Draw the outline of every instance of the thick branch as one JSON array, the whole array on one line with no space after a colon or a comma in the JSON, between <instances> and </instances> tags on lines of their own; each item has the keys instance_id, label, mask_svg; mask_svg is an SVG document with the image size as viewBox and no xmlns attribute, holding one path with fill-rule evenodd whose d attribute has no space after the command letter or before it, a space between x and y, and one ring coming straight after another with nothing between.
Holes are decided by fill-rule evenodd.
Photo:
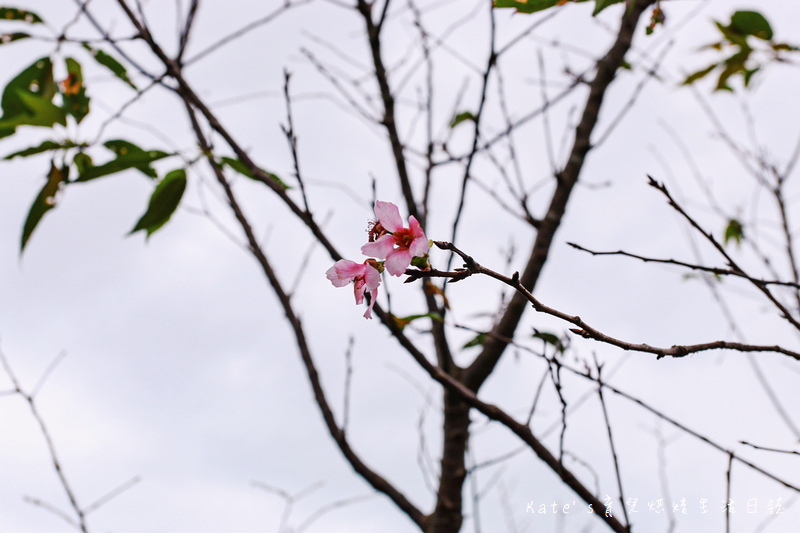
<instances>
[{"instance_id":1,"label":"thick branch","mask_svg":"<svg viewBox=\"0 0 800 533\"><path fill-rule=\"evenodd\" d=\"M586 156L591 148L591 134L596 124L605 94L631 45L632 38L638 21L642 13L655 0L636 0L631 9L625 11L616 41L606 55L598 62L596 75L590 84L590 92L580 121L576 129L574 143L566 167L556 175L557 184L545 217L541 221L531 253L520 280L521 286L532 292L541 274L556 232L564 215L569 198L582 170ZM465 381L472 390L478 390L493 370L507 347L506 343L493 336L484 346L483 350L465 371ZM518 292L511 300L494 331L500 337L512 338L526 307L526 299Z\"/></svg>"}]
</instances>

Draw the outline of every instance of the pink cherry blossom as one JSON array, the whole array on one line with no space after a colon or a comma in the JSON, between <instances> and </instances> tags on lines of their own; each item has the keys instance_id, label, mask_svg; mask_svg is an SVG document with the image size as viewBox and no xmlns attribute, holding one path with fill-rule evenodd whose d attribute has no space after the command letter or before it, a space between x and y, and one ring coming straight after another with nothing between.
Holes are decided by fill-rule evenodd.
<instances>
[{"instance_id":1,"label":"pink cherry blossom","mask_svg":"<svg viewBox=\"0 0 800 533\"><path fill-rule=\"evenodd\" d=\"M370 230L370 242L362 247L362 253L381 259L385 259L385 267L391 275L401 276L409 266L413 257L420 257L425 255L429 249L428 241L418 221L413 215L409 217L409 228L405 228L397 206L389 202L376 201L374 211L378 221Z\"/></svg>"},{"instance_id":2,"label":"pink cherry blossom","mask_svg":"<svg viewBox=\"0 0 800 533\"><path fill-rule=\"evenodd\" d=\"M377 298L379 285L381 280L379 271L369 263L375 260L368 260L361 264L353 261L343 259L338 261L330 268L326 272L326 276L332 283L335 287L343 287L349 284L352 280L354 288L356 304L361 304L364 300L364 292L370 293L370 303L363 317L368 319L372 318L371 312Z\"/></svg>"}]
</instances>

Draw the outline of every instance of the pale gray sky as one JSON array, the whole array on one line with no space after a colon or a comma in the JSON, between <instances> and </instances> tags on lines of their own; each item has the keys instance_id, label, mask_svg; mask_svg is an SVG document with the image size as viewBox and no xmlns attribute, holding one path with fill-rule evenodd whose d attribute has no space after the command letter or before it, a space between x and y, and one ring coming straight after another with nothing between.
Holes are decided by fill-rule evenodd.
<instances>
[{"instance_id":1,"label":"pale gray sky","mask_svg":"<svg viewBox=\"0 0 800 533\"><path fill-rule=\"evenodd\" d=\"M294 493L321 481L325 484L295 505L290 524L296 528L313 512L335 501L372 494L328 438L282 312L254 260L197 210L206 202L219 222L239 236L204 165L191 178L181 211L145 244L143 235L126 236L146 206L152 185L139 173L129 172L65 190L57 209L45 215L21 259L18 250L21 226L47 171L47 156L2 163L0 173L0 347L23 385L30 389L59 352L67 353L36 398L66 473L83 506L137 475L142 482L88 516L91 532L279 532L282 499L251 485L253 480ZM681 139L727 213L764 224L763 244L777 247L771 207L714 132L692 92L675 86L685 73L706 65L715 56L694 51L716 38L712 18L725 21L735 9L758 7L769 17L778 39L797 43L800 7L793 2L664 2L668 25L646 39L640 29L631 62L665 55L659 80L650 80L614 134L591 155L536 294L544 303L580 317L615 337L661 346L726 339L796 347L797 339L747 286L727 279L721 286L745 339L733 335L704 283L682 279L683 271L622 258L593 258L565 246L569 240L591 248L694 261L686 227L646 180L647 173L663 181L707 227L720 235L725 225L709 208L675 139ZM304 48L337 72L359 77L359 68L336 55L340 49L366 66L368 57L356 12L320 0L299 7L197 62L188 78L260 164L291 182L292 161L279 126L286 116L281 94L284 67L293 73L295 125L312 205L341 252L358 261L365 234L374 175L379 199L402 204L383 134L341 105L346 103L300 51ZM348 337L355 335L349 437L364 459L427 512L434 501L418 463L422 412L427 454L437 457L440 392L375 322L364 321L349 289L334 289L323 275L332 262L318 247L306 261L311 236L267 190L240 178L236 189L286 284L304 267L295 297L330 399L341 421ZM711 352L665 361L576 340L577 356L605 360L615 385L796 484L800 467L785 456L744 450L739 440L796 450L797 440L774 412L743 354ZM630 403L608 395L627 496L639 499L639 531L667 531L667 516L647 511L647 501L687 499L689 515L676 517L676 533L723 531L726 457ZM70 531L61 519L22 500L26 495L68 508L41 434L21 398L2 396L0 405L0 533ZM562 79L564 66L581 73L590 63L577 49L602 54L623 8L615 5L593 21L586 6L567 6L502 63L511 111L517 118L541 104L537 50L544 54L549 79ZM524 450L511 460L478 473L483 532L558 531L563 516L526 514L526 507L577 500L535 456ZM710 81L697 86L736 139L749 143L740 103L750 103L759 141L777 163L786 164L798 139L797 66L772 66L749 94L711 96ZM515 242L517 269L533 235L480 190L472 188L458 244L481 263L507 273L501 252ZM193 151L194 142L178 99L154 89L108 127L103 138L128 137L146 148ZM479 80L460 57L482 66L486 55L486 20L478 17L453 33L437 58L437 133L444 132L465 76L471 76L461 109L476 107ZM565 443L600 476L600 494L618 495L600 407L594 397L571 416ZM525 417L545 366L538 358L510 352L480 394L519 418ZM415 526L381 495L325 514L307 532L413 531ZM202 2L189 57L283 2ZM767 500L794 498L791 492L736 463L734 472L735 531L751 531L768 518ZM104 119L135 95L70 46L60 52L81 59L96 118L89 118L76 135L90 141ZM501 289L490 279L470 279L451 287L452 321L485 328L473 314L495 308ZM536 120L515 134L525 180L530 186L547 179L549 170L542 123ZM460 172L444 169L435 188L428 237L449 240ZM775 392L797 423L797 366L781 356L757 356ZM520 447L508 431L474 415L473 459L479 463ZM416 32L402 9L385 42L388 62L406 73L419 55L410 51ZM53 48L52 42L21 42L0 46L1 84ZM598 132L605 131L644 77L638 68L613 84ZM434 34L471 12L480 2L422 2ZM578 90L549 114L558 161L566 129L586 95ZM37 11L58 31L75 13L73 2L19 0L18 7ZM174 2L143 2L156 36L174 44ZM420 311L419 294L395 278L383 282L397 316ZM420 136L424 130L410 109L423 73L418 69L403 90L403 134ZM560 420L560 404L550 388L538 408L532 427L541 435ZM131 34L114 1L94 0L92 10L119 35ZM502 45L538 18L498 12L498 40ZM32 128L2 142L1 155L41 142L48 132ZM566 331L567 325L530 313L520 330ZM570 515L562 531L603 531L597 518ZM793 533L800 518L797 505L763 531ZM503 190L495 169L484 161L474 167L474 176L495 190ZM570 378L564 392L574 402L593 386ZM663 436L668 489L659 480L658 432ZM455 129L451 147L458 152L470 140L465 129ZM571 460L575 473L593 489L593 473ZM81 21L69 35L96 38L97 33ZM723 264L707 245L698 244L707 264ZM156 64L142 46L129 49L150 68ZM453 330L454 347L467 341L471 334ZM558 445L558 428L544 439L554 451ZM748 514L744 502L757 497L759 511ZM165 172L181 164L170 159L155 166ZM714 511L700 515L700 499L707 498ZM743 263L759 268L743 250ZM470 516L463 531L475 530ZM490 112L497 117L496 92ZM0 375L0 391L10 384Z\"/></svg>"}]
</instances>

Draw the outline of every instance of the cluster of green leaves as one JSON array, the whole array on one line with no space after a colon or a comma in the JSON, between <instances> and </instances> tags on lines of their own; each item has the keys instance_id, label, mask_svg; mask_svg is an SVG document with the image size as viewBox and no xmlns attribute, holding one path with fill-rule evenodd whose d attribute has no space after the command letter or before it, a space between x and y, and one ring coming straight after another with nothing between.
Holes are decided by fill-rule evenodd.
<instances>
[{"instance_id":1,"label":"cluster of green leaves","mask_svg":"<svg viewBox=\"0 0 800 533\"><path fill-rule=\"evenodd\" d=\"M562 5L569 3L577 3L586 2L590 0L494 0L493 4L495 8L513 8L519 13L533 13L551 8L555 6ZM625 0L595 0L595 5L592 16L596 15L611 5L623 2Z\"/></svg>"},{"instance_id":2,"label":"cluster of green leaves","mask_svg":"<svg viewBox=\"0 0 800 533\"><path fill-rule=\"evenodd\" d=\"M770 24L762 14L754 11L737 11L732 16L728 25L715 21L716 26L722 35L722 40L701 48L722 51L732 50L731 55L691 74L684 80L683 85L689 85L705 77L713 71L720 70L715 90L734 91L728 83L732 76L738 75L742 77L744 86L748 87L754 74L762 68L763 64L757 61L754 57L755 48L750 38L765 42L769 59L775 61L782 61L781 53L794 52L800 50L797 46L773 41L774 34Z\"/></svg>"},{"instance_id":3,"label":"cluster of green leaves","mask_svg":"<svg viewBox=\"0 0 800 533\"><path fill-rule=\"evenodd\" d=\"M52 129L54 138L7 155L4 159L22 158L45 154L50 156L50 167L44 184L29 210L22 231L20 250L24 250L33 232L45 214L57 205L57 196L67 185L89 181L130 169L137 169L151 179L158 180L158 175L151 163L172 155L159 150L145 150L126 140L109 140L102 145L114 155L112 159L96 166L88 152L88 145L69 138L66 128L70 119L78 126L90 112L90 99L85 88L81 63L73 57L64 57L65 79L57 83L55 79L53 61L49 56L38 59L11 80L4 88L0 102L0 138L13 136L19 127L30 126ZM177 207L186 185L185 170L179 169L169 173L156 185L147 210L137 223L132 232L144 230L148 236L166 223ZM82 43L82 47L101 65L132 88L136 89L122 64L104 51L96 49L87 43ZM42 18L33 12L7 7L0 7L0 22L21 23L31 25L42 24ZM0 33L0 45L16 42L29 38L31 34L24 32Z\"/></svg>"}]
</instances>

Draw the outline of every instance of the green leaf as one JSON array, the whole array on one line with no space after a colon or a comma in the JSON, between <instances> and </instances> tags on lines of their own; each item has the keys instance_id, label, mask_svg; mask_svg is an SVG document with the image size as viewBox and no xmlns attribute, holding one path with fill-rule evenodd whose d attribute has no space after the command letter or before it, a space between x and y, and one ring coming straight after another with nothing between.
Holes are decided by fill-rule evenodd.
<instances>
[{"instance_id":1,"label":"green leaf","mask_svg":"<svg viewBox=\"0 0 800 533\"><path fill-rule=\"evenodd\" d=\"M477 117L472 113L468 111L459 113L452 119L450 124L450 128L454 128L461 123L470 120L476 123Z\"/></svg>"},{"instance_id":2,"label":"green leaf","mask_svg":"<svg viewBox=\"0 0 800 533\"><path fill-rule=\"evenodd\" d=\"M142 172L149 177L156 179L158 174L149 164L155 161L172 155L162 151L154 150L146 151L130 142L123 140L113 140L105 142L104 146L116 154L117 158L98 166L89 166L80 171L79 177L74 182L83 182L129 169L134 168Z\"/></svg>"},{"instance_id":3,"label":"green leaf","mask_svg":"<svg viewBox=\"0 0 800 533\"><path fill-rule=\"evenodd\" d=\"M54 104L49 100L26 92L20 91L18 96L23 103L28 112L23 114L16 115L11 118L3 117L0 121L0 130L25 125L45 127L51 127L57 123L66 127L66 116L63 110Z\"/></svg>"},{"instance_id":4,"label":"green leaf","mask_svg":"<svg viewBox=\"0 0 800 533\"><path fill-rule=\"evenodd\" d=\"M605 9L611 5L619 3L625 0L596 0L595 7L592 16L595 16Z\"/></svg>"},{"instance_id":5,"label":"green leaf","mask_svg":"<svg viewBox=\"0 0 800 533\"><path fill-rule=\"evenodd\" d=\"M179 205L187 183L186 173L184 169L178 169L170 172L159 182L151 196L147 210L137 223L130 233L131 234L141 230L145 230L148 238L153 233L166 224Z\"/></svg>"},{"instance_id":6,"label":"green leaf","mask_svg":"<svg viewBox=\"0 0 800 533\"><path fill-rule=\"evenodd\" d=\"M31 24L42 23L43 21L38 15L32 12L18 9L16 8L0 7L0 19L8 20L21 21Z\"/></svg>"},{"instance_id":7,"label":"green leaf","mask_svg":"<svg viewBox=\"0 0 800 533\"><path fill-rule=\"evenodd\" d=\"M235 171L251 179L255 179L253 172L241 160L228 157L221 157L221 164L226 165ZM259 169L265 174L276 182L279 186L285 190L287 190L291 188L276 175L263 169Z\"/></svg>"},{"instance_id":8,"label":"green leaf","mask_svg":"<svg viewBox=\"0 0 800 533\"><path fill-rule=\"evenodd\" d=\"M73 142L68 140L61 143L50 140L46 140L39 145L15 152L4 157L4 159L9 160L18 157L26 157L53 150L66 149L78 146Z\"/></svg>"},{"instance_id":9,"label":"green leaf","mask_svg":"<svg viewBox=\"0 0 800 533\"><path fill-rule=\"evenodd\" d=\"M751 79L754 74L760 70L760 67L755 67L757 68L749 69L745 68L742 74L743 74L744 82L745 87L748 87Z\"/></svg>"},{"instance_id":10,"label":"green leaf","mask_svg":"<svg viewBox=\"0 0 800 533\"><path fill-rule=\"evenodd\" d=\"M73 161L78 171L79 175L83 173L93 165L92 159L86 152L80 152L74 155Z\"/></svg>"},{"instance_id":11,"label":"green leaf","mask_svg":"<svg viewBox=\"0 0 800 533\"><path fill-rule=\"evenodd\" d=\"M558 4L560 0L533 0L529 1L525 0L494 0L493 4L495 8L515 8L517 13L532 13L550 8Z\"/></svg>"},{"instance_id":12,"label":"green leaf","mask_svg":"<svg viewBox=\"0 0 800 533\"><path fill-rule=\"evenodd\" d=\"M6 44L12 42L30 37L30 34L22 32L16 32L14 33L10 33L0 34L0 45Z\"/></svg>"},{"instance_id":13,"label":"green leaf","mask_svg":"<svg viewBox=\"0 0 800 533\"><path fill-rule=\"evenodd\" d=\"M547 344L554 346L560 353L564 352L566 348L561 339L556 335L552 333L548 332L543 332L538 330L534 328L534 332L532 335L533 338L538 338L542 340Z\"/></svg>"},{"instance_id":14,"label":"green leaf","mask_svg":"<svg viewBox=\"0 0 800 533\"><path fill-rule=\"evenodd\" d=\"M471 347L480 346L484 345L488 337L485 333L479 333L472 339L462 346L462 349L470 348Z\"/></svg>"},{"instance_id":15,"label":"green leaf","mask_svg":"<svg viewBox=\"0 0 800 533\"><path fill-rule=\"evenodd\" d=\"M15 123L13 119L22 116L32 114L22 95L31 95L50 102L58 90L53 78L52 63L47 56L36 61L24 70L8 83L4 89L0 103L3 113L0 129L0 138L13 134L19 122Z\"/></svg>"},{"instance_id":16,"label":"green leaf","mask_svg":"<svg viewBox=\"0 0 800 533\"><path fill-rule=\"evenodd\" d=\"M420 269L425 269L429 267L428 256L426 253L426 255L413 257L411 261L411 265Z\"/></svg>"},{"instance_id":17,"label":"green leaf","mask_svg":"<svg viewBox=\"0 0 800 533\"><path fill-rule=\"evenodd\" d=\"M742 223L735 219L730 219L727 226L725 230L724 241L726 246L730 240L735 240L738 247L741 243L744 236Z\"/></svg>"},{"instance_id":18,"label":"green leaf","mask_svg":"<svg viewBox=\"0 0 800 533\"><path fill-rule=\"evenodd\" d=\"M68 57L65 59L68 75L67 79L62 83L63 110L74 117L77 123L80 123L89 111L89 101L83 81L81 65L74 58Z\"/></svg>"},{"instance_id":19,"label":"green leaf","mask_svg":"<svg viewBox=\"0 0 800 533\"><path fill-rule=\"evenodd\" d=\"M741 35L750 35L763 40L771 40L773 37L773 31L769 23L763 15L758 12L752 11L737 11L732 15L730 26L731 30Z\"/></svg>"},{"instance_id":20,"label":"green leaf","mask_svg":"<svg viewBox=\"0 0 800 533\"><path fill-rule=\"evenodd\" d=\"M428 313L424 314L419 314L411 315L404 317L398 317L393 315L395 322L401 330L410 323L415 320L422 318L429 318L436 321L443 322L443 318L437 313Z\"/></svg>"},{"instance_id":21,"label":"green leaf","mask_svg":"<svg viewBox=\"0 0 800 533\"><path fill-rule=\"evenodd\" d=\"M744 75L746 61L747 61L752 50L748 47L730 57L723 62L725 66L719 78L716 90L727 90L732 91L732 89L727 83L728 79L735 74L740 74Z\"/></svg>"},{"instance_id":22,"label":"green leaf","mask_svg":"<svg viewBox=\"0 0 800 533\"><path fill-rule=\"evenodd\" d=\"M700 79L704 77L716 68L719 64L715 63L706 68L702 69L691 74L683 81L682 85L689 85Z\"/></svg>"},{"instance_id":23,"label":"green leaf","mask_svg":"<svg viewBox=\"0 0 800 533\"><path fill-rule=\"evenodd\" d=\"M89 51L97 62L108 69L118 78L135 90L138 90L135 84L130 79L124 66L112 56L111 56L102 50L93 48L88 43L84 42L82 44L85 49Z\"/></svg>"},{"instance_id":24,"label":"green leaf","mask_svg":"<svg viewBox=\"0 0 800 533\"><path fill-rule=\"evenodd\" d=\"M496 8L515 8L517 13L533 13L547 9L559 5L563 5L569 3L580 3L590 1L588 0L493 0L493 6ZM596 0L597 4L603 2L610 5L624 0ZM598 13L607 6L603 6L599 10L596 4L594 14Z\"/></svg>"},{"instance_id":25,"label":"green leaf","mask_svg":"<svg viewBox=\"0 0 800 533\"><path fill-rule=\"evenodd\" d=\"M799 47L785 43L775 43L770 46L775 52L784 51L800 51Z\"/></svg>"},{"instance_id":26,"label":"green leaf","mask_svg":"<svg viewBox=\"0 0 800 533\"><path fill-rule=\"evenodd\" d=\"M33 203L30 209L23 227L21 241L20 254L23 251L32 233L46 212L55 207L55 197L64 178L64 174L55 165L51 163L51 169L47 178L47 182Z\"/></svg>"},{"instance_id":27,"label":"green leaf","mask_svg":"<svg viewBox=\"0 0 800 533\"><path fill-rule=\"evenodd\" d=\"M724 25L717 21L714 21L717 27L724 37L730 44L744 48L749 46L747 43L747 36L739 33L735 31L730 27Z\"/></svg>"}]
</instances>

